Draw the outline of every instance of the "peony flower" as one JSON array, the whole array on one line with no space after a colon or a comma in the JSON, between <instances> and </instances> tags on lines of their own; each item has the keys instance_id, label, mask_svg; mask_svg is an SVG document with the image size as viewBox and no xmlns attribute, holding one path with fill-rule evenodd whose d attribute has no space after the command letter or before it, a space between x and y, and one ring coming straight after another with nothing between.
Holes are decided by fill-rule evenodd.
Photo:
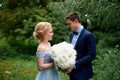
<instances>
[{"instance_id":1,"label":"peony flower","mask_svg":"<svg viewBox=\"0 0 120 80\"><path fill-rule=\"evenodd\" d=\"M51 56L54 61L54 64L58 66L59 67L64 70L65 69L66 69L75 64L76 55L76 51L74 49L73 45L64 41L65 42L62 42L58 44L53 45L51 51Z\"/></svg>"}]
</instances>

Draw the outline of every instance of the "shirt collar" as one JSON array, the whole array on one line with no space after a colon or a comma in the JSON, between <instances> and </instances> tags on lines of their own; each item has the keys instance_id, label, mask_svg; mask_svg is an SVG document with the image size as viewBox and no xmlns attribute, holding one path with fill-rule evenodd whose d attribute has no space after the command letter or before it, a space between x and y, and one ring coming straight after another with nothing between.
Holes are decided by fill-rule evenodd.
<instances>
[{"instance_id":1,"label":"shirt collar","mask_svg":"<svg viewBox=\"0 0 120 80\"><path fill-rule=\"evenodd\" d=\"M79 29L74 32L78 32L79 35L84 27L81 25Z\"/></svg>"}]
</instances>

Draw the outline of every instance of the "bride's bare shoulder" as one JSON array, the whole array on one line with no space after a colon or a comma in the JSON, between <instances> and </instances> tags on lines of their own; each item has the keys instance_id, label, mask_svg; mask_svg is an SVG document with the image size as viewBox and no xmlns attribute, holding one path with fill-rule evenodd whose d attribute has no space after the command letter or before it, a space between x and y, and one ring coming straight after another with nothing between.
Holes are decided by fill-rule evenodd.
<instances>
[{"instance_id":1,"label":"bride's bare shoulder","mask_svg":"<svg viewBox=\"0 0 120 80\"><path fill-rule=\"evenodd\" d=\"M41 44L39 46L38 44L37 52L41 52L45 51L45 46Z\"/></svg>"}]
</instances>

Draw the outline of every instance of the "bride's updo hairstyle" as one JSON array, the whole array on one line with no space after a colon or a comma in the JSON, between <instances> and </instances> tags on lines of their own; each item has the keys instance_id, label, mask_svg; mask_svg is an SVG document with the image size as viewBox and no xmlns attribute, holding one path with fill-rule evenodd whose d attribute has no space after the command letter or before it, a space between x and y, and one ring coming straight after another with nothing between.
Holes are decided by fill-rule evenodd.
<instances>
[{"instance_id":1,"label":"bride's updo hairstyle","mask_svg":"<svg viewBox=\"0 0 120 80\"><path fill-rule=\"evenodd\" d=\"M42 41L43 39L44 41L44 36L47 31L47 30L51 29L51 25L52 26L49 22L39 22L35 27L34 29L33 36L38 39Z\"/></svg>"}]
</instances>

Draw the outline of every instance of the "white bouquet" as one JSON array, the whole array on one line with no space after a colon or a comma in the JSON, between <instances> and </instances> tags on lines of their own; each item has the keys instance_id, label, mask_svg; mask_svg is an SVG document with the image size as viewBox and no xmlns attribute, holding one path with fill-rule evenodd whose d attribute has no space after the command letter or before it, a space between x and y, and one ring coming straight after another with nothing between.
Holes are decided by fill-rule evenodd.
<instances>
[{"instance_id":1,"label":"white bouquet","mask_svg":"<svg viewBox=\"0 0 120 80\"><path fill-rule=\"evenodd\" d=\"M74 49L73 45L69 43L65 42L61 42L61 43L53 45L51 50L52 52L51 51L51 56L54 61L54 64L58 66L59 67L64 70L70 67L75 64L76 55L76 51Z\"/></svg>"}]
</instances>

